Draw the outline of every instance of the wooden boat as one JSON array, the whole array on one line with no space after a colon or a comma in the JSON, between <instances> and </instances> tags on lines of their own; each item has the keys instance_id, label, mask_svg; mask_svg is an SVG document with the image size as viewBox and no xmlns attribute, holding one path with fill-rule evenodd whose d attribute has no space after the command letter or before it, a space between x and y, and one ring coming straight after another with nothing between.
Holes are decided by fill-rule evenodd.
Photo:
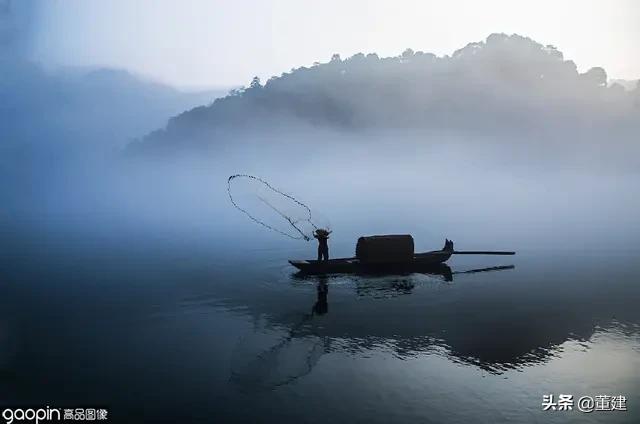
<instances>
[{"instance_id":1,"label":"wooden boat","mask_svg":"<svg viewBox=\"0 0 640 424\"><path fill-rule=\"evenodd\" d=\"M427 271L447 261L455 251L450 251L441 250L415 254L412 261L407 262L375 263L364 263L355 257L345 258L331 259L327 261L307 260L289 260L289 263L304 273L311 274L354 273L365 273L369 272L373 273L384 272L416 272Z\"/></svg>"},{"instance_id":2,"label":"wooden boat","mask_svg":"<svg viewBox=\"0 0 640 424\"><path fill-rule=\"evenodd\" d=\"M356 257L332 259L327 261L309 260L289 260L290 264L306 274L360 273L399 273L428 272L449 260L451 256L457 254L470 255L514 255L516 252L504 251L457 251L453 249L453 242L446 240L444 249L420 253L416 253L398 260L384 261L363 261ZM368 239L398 237L406 238L411 236L373 236ZM413 239L409 240L411 252L413 249Z\"/></svg>"}]
</instances>

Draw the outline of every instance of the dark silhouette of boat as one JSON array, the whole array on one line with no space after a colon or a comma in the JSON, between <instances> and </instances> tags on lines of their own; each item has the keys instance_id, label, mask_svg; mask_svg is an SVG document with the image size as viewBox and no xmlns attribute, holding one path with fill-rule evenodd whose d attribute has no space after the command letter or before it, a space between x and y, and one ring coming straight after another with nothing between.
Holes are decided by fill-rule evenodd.
<instances>
[{"instance_id":1,"label":"dark silhouette of boat","mask_svg":"<svg viewBox=\"0 0 640 424\"><path fill-rule=\"evenodd\" d=\"M453 242L447 239L443 249L420 253L413 253L413 240L410 236L404 235L402 236L383 236L361 237L358 244L356 257L331 259L326 261L312 260L289 260L290 264L306 274L359 273L398 273L427 272L434 269L449 260L451 256L456 254L491 255L514 255L516 252L506 251L456 251L453 247ZM380 259L380 248L376 246L377 251L368 257L365 249L360 247L372 239L384 248L389 239L393 239L396 245L404 241L409 244L410 255L402 257L390 252L390 260ZM376 260L370 260L374 255Z\"/></svg>"},{"instance_id":2,"label":"dark silhouette of boat","mask_svg":"<svg viewBox=\"0 0 640 424\"><path fill-rule=\"evenodd\" d=\"M331 259L327 261L309 260L289 260L289 263L301 271L310 274L340 273L379 272L388 271L417 272L429 270L446 261L450 258L453 253L441 250L415 254L413 260L408 262L366 263L355 257L345 258Z\"/></svg>"}]
</instances>

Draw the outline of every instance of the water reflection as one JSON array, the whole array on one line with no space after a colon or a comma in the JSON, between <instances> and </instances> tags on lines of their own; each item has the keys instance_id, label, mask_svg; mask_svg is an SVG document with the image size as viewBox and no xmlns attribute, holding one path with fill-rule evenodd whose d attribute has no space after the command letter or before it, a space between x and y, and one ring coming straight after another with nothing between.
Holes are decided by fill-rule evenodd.
<instances>
[{"instance_id":1,"label":"water reflection","mask_svg":"<svg viewBox=\"0 0 640 424\"><path fill-rule=\"evenodd\" d=\"M322 316L328 313L328 293L329 289L327 277L317 277L316 294L316 300L311 309L311 313L303 315L301 319L284 332L255 331L251 334L239 340L234 350L231 370L230 383L235 384L242 392L249 392L274 389L291 383L311 372L322 355L330 350L330 338L318 335L313 322L314 317Z\"/></svg>"},{"instance_id":2,"label":"water reflection","mask_svg":"<svg viewBox=\"0 0 640 424\"><path fill-rule=\"evenodd\" d=\"M270 317L274 326L296 328L292 337L323 340L324 353L345 352L358 356L373 351L391 351L398 359L410 359L426 354L442 355L452 362L474 366L493 375L542 363L562 355L564 342L572 341L587 347L590 339L600 329L610 326L619 327L621 321L611 318L618 314L634 320L627 303L622 305L614 300L628 288L610 287L608 298L598 304L587 304L575 286L579 282L584 293L590 287L588 279L564 280L549 279L536 282L538 286L519 283L523 276L510 280L508 271L502 278L484 278L495 285L467 284L461 287L454 281L458 276L468 283L472 275L483 273L494 275L500 271L515 270L514 265L453 270L447 264L424 273L392 276L374 275L344 276L306 276L295 273L291 281L296 286L315 285L316 296L310 319L301 327L276 314ZM338 301L329 313L329 285ZM576 294L572 297L565 296L568 290ZM353 293L361 300L354 302Z\"/></svg>"},{"instance_id":3,"label":"water reflection","mask_svg":"<svg viewBox=\"0 0 640 424\"><path fill-rule=\"evenodd\" d=\"M412 290L415 286L415 275L435 277L444 282L450 283L454 281L454 275L465 274L474 274L484 272L502 271L515 269L515 265L498 266L479 268L461 271L453 271L447 264L438 264L425 269L420 274L412 273L397 274L373 273L360 274L355 280L356 284L355 289L358 296L386 297L392 297L405 294L411 294ZM327 301L329 276L325 275L310 275L302 272L298 272L292 275L294 283L313 283L317 285L318 300L314 306L314 310L318 307L324 308L324 312L319 315L326 313L328 309ZM336 278L343 278L339 274Z\"/></svg>"},{"instance_id":4,"label":"water reflection","mask_svg":"<svg viewBox=\"0 0 640 424\"><path fill-rule=\"evenodd\" d=\"M35 274L22 270L21 284L7 285L0 320L0 388L9 400L22 399L95 403L106 400L121 412L133 398L172 406L198 405L202 413L223 410L231 417L247 408L247 423L273 409L290 415L299 404L301 417L322 412L322 405L347 402L365 418L365 411L382 411L387 422L392 422L399 405L409 405L408 410L431 414L438 411L441 392L451 393L446 402L466 401L465 419L483 408L473 401L498 403L507 399L512 410L537 411L542 393L570 386L592 396L603 390L635 394L623 384L638 385L635 373L640 318L637 256L572 256L558 250L517 256L507 269L486 267L494 263L466 257L430 273L309 277L292 276L285 258L297 256L287 250L236 256L169 252L161 261L155 258L97 255L86 266L56 258ZM177 380L184 385L180 395L174 391ZM57 381L65 381L65 391L60 391ZM123 380L131 390L122 392ZM338 412L328 418L340 421ZM390 399L379 404L370 399Z\"/></svg>"},{"instance_id":5,"label":"water reflection","mask_svg":"<svg viewBox=\"0 0 640 424\"><path fill-rule=\"evenodd\" d=\"M329 290L327 278L324 276L318 277L317 290L317 299L312 309L312 313L318 315L325 315L328 311L328 290Z\"/></svg>"},{"instance_id":6,"label":"water reflection","mask_svg":"<svg viewBox=\"0 0 640 424\"><path fill-rule=\"evenodd\" d=\"M347 352L353 355L360 355L369 350L392 350L396 358L405 359L426 353L443 355L457 362L471 364L495 373L510 367L505 361L482 360L487 357L481 344L469 345L459 342L475 330L472 325L465 328L456 318L448 320L444 311L431 308L429 314L420 311L420 301L407 308L389 307L383 303L340 306L335 313L329 314L329 293L330 279L339 284L344 277L311 276L298 273L293 276L293 284L302 285L314 284L316 295L310 312L297 322L288 321L283 317L270 323L272 328L288 326L289 332L268 335L268 331L262 330L241 341L234 353L235 363L232 373L232 381L246 390L271 389L292 382L305 375L309 374L322 355L331 352ZM357 296L373 299L390 298L412 294L420 277L436 278L444 284L453 283L455 274L474 274L482 272L493 272L514 269L514 265L454 271L444 263L423 273L392 276L386 275L370 275L351 277ZM530 349L526 357L515 352L509 363L513 364L517 361L532 363L549 354L548 350L540 349L535 353ZM430 320L429 315L438 317ZM469 352L468 346L475 346Z\"/></svg>"}]
</instances>

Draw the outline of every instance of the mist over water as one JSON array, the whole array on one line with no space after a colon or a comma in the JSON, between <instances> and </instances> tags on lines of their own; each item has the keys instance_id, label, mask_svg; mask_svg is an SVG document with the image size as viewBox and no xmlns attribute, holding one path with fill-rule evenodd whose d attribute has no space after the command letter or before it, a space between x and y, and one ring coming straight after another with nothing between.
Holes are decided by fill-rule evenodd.
<instances>
[{"instance_id":1,"label":"mist over water","mask_svg":"<svg viewBox=\"0 0 640 424\"><path fill-rule=\"evenodd\" d=\"M256 225L232 207L227 191L227 176L240 172L260 176L277 188L295 196L330 221L335 230L335 241L353 242L360 234L425 232L424 247L439 245L443 237L449 237L470 248L474 246L518 248L552 246L565 249L633 248L638 236L638 177L636 173L564 168L536 159L525 161L504 157L486 157L457 147L412 145L404 139L402 149L385 142L399 138L375 140L371 136L355 137L323 132L317 136L319 145L310 147L281 144L265 147L253 146L222 154L193 155L186 154L170 157L130 157L115 153L105 158L67 157L58 164L20 169L27 178L17 181L17 188L31 180L28 191L20 190L14 203L15 213L5 217L6 222L28 220L30 224L56 232L104 232L125 238L129 230L177 234L182 231L213 240L235 240L239 243L290 243L278 235Z\"/></svg>"},{"instance_id":2,"label":"mist over water","mask_svg":"<svg viewBox=\"0 0 640 424\"><path fill-rule=\"evenodd\" d=\"M523 38L495 35L486 44L474 42L450 58L407 52L394 59L360 55L287 74L264 85L254 85L213 104L213 93L192 98L114 71L49 73L22 58L12 43L10 60L0 62L8 77L1 82L0 185L0 405L107 405L115 422L204 421L394 422L536 421L637 422L640 360L638 300L640 214L634 94L607 87L599 70L581 74L555 50ZM297 275L286 260L315 258L315 243L289 239L258 225L234 208L227 194L227 177L239 173L255 175L310 206L312 213L331 223L330 256L352 257L359 235L411 233L420 252L440 248L447 237L461 250L516 250L516 257L455 257L433 273L312 277ZM542 394L627 395L629 413L542 413ZM495 71L505 50L511 55L552 59L530 73L525 65ZM489 51L480 70L467 64ZM532 77L519 82L513 92L512 75ZM417 79L404 85L407 72Z\"/></svg>"},{"instance_id":3,"label":"mist over water","mask_svg":"<svg viewBox=\"0 0 640 424\"><path fill-rule=\"evenodd\" d=\"M117 420L179 419L187 409L192 420L218 416L226 421L335 420L465 422L470 413L488 422L506 416L518 421L549 417L539 407L543 394L566 392L577 395L623 394L637 404L638 318L635 300L638 296L638 177L628 170L564 168L552 159L516 157L497 148L471 148L468 140L445 135L424 137L399 134L367 135L311 129L284 137L281 133L237 134L232 148L165 155L138 155L117 151L104 155L71 154L41 167L23 165L17 169L27 179L16 179L2 218L2 350L0 354L0 385L5 391L4 403L107 404ZM514 270L454 275L451 283L445 274L373 277L298 278L286 260L315 257L315 244L285 238L258 226L232 207L227 191L227 176L240 172L256 175L304 202L331 221L330 256L352 257L359 235L412 233L418 252L440 248L446 236L460 249L517 250L514 259L454 258L449 262L452 272L515 264ZM634 412L624 415L584 415L592 422L633 422ZM317 287L328 285L325 308ZM504 404L500 412L486 407L487 402ZM137 404L157 405L151 415ZM441 403L460 405L453 413ZM563 422L559 414L548 419Z\"/></svg>"},{"instance_id":4,"label":"mist over water","mask_svg":"<svg viewBox=\"0 0 640 424\"><path fill-rule=\"evenodd\" d=\"M632 400L638 380L603 387L606 371L585 373L596 356L620 355L620 367L636 369L638 317L632 300L637 296L638 187L635 174L563 170L550 165L544 172L533 172L531 164L486 159L457 149L415 147L411 152L398 152L388 140L354 139L346 149L343 134L317 134L323 143L314 148L250 149L227 153L224 157L185 154L169 158L114 155L107 159L73 163L44 178L46 190L35 192L21 219L12 214L3 233L7 253L2 260L10 341L4 366L12 376L2 384L18 388L15 399L49 400L54 386L32 386L38 373L61 378L65 369L75 375L64 392L52 397L60 402L81 399L112 403L121 414L135 418L137 409L110 389L135 374L138 383L126 392L138 396L150 390L149 403L171 398L174 405L194 404L197 414L208 414L211 395L217 411L230 419L255 419L242 406L249 402L271 419L307 416L310 410L336 418L354 415L373 420L419 420L426 409L446 413L425 400L437 396L430 383L443 373L458 376L446 387L488 400L517 387L529 387L510 398L508 409L515 418L537 413L542 393L561 390L590 394L604 390L626 393ZM449 263L454 272L501 265L516 265L515 270L455 276L452 284L441 275L329 278L329 312L321 317L311 313L320 279L296 279L286 260L315 257L315 244L287 239L255 224L231 206L226 189L226 177L239 171L261 176L330 219L333 231L330 244L331 257L352 256L360 234L413 233L418 252L439 248L446 236L460 249L513 249L519 253L513 259L455 258ZM344 376L354 379L341 394L353 398L353 410L319 410L317 387L334 388L347 383L331 375L345 371L345 367L356 367ZM349 394L365 385L365 375L388 382L366 396ZM374 418L368 396L392 396ZM466 386L478 378L487 379L496 392L488 396L481 386ZM175 398L171 382L187 380L183 397ZM46 330L50 335L45 352L33 341ZM463 402L465 414L482 409L482 402ZM300 393L302 409L286 407L294 393ZM89 374L78 374L77 362L87 361ZM133 368L138 360L150 364L141 374ZM44 354L46 358L37 369L27 364ZM84 379L100 381L86 394ZM405 390L422 393L400 400ZM320 396L324 402L337 403L333 396ZM617 368L606 373L633 375ZM177 409L167 406L161 410L173 415ZM80 348L80 339L95 347ZM414 406L398 409L398 402ZM282 412L272 414L274 403ZM553 369L563 370L564 380Z\"/></svg>"}]
</instances>

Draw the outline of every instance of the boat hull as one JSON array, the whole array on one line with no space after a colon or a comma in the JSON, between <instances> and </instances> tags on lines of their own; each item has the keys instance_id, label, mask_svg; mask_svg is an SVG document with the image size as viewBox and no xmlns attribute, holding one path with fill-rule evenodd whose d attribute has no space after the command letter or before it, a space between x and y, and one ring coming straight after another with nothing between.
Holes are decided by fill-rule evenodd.
<instances>
[{"instance_id":1,"label":"boat hull","mask_svg":"<svg viewBox=\"0 0 640 424\"><path fill-rule=\"evenodd\" d=\"M409 261L394 263L363 263L356 258L344 258L332 259L328 261L306 260L289 260L290 264L306 274L324 274L347 273L400 273L425 272L447 261L451 256L453 252L442 250L415 254L413 260Z\"/></svg>"}]
</instances>

